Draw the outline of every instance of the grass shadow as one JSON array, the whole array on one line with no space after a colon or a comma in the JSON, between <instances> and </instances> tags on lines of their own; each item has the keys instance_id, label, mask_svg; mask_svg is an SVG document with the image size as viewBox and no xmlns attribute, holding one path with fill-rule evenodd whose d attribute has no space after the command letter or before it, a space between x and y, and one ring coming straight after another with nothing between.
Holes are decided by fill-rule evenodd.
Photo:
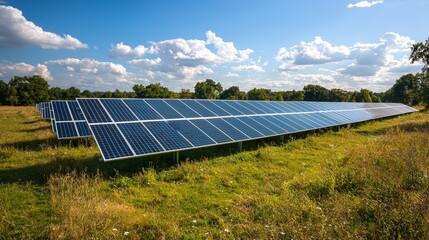
<instances>
[{"instance_id":1,"label":"grass shadow","mask_svg":"<svg viewBox=\"0 0 429 240\"><path fill-rule=\"evenodd\" d=\"M16 132L25 132L32 133L45 130L48 129L52 129L52 127L50 126L42 126L44 127L39 127L31 129L19 130Z\"/></svg>"},{"instance_id":2,"label":"grass shadow","mask_svg":"<svg viewBox=\"0 0 429 240\"><path fill-rule=\"evenodd\" d=\"M19 150L30 151L41 151L47 146L53 146L57 144L58 144L59 140L53 137L50 138L33 140L21 141L16 142L12 143L8 143L0 144L0 148L14 148Z\"/></svg>"}]
</instances>

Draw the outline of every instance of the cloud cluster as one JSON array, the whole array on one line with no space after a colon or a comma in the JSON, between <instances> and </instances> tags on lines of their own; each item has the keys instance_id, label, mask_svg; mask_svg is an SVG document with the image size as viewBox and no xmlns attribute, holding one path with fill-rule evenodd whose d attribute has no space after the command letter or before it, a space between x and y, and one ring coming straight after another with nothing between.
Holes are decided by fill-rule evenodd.
<instances>
[{"instance_id":1,"label":"cloud cluster","mask_svg":"<svg viewBox=\"0 0 429 240\"><path fill-rule=\"evenodd\" d=\"M383 0L379 0L373 1L370 2L365 0L366 1L361 1L354 4L351 3L346 6L349 8L355 8L353 7L362 8L368 8L374 6L378 4L382 4L383 2Z\"/></svg>"},{"instance_id":2,"label":"cloud cluster","mask_svg":"<svg viewBox=\"0 0 429 240\"><path fill-rule=\"evenodd\" d=\"M62 85L78 85L86 88L98 90L112 90L112 88L117 88L122 84L128 85L133 83L133 81L137 79L132 74L127 71L125 67L120 64L109 62L103 62L92 59L84 58L85 59L67 58L66 59L52 60L45 62L47 65L60 68L64 74L59 74L55 81L62 82ZM73 83L68 82L73 80Z\"/></svg>"},{"instance_id":3,"label":"cloud cluster","mask_svg":"<svg viewBox=\"0 0 429 240\"><path fill-rule=\"evenodd\" d=\"M179 38L166 40L158 42L152 42L148 48L141 45L133 48L120 42L112 47L111 52L112 57L141 57L138 59L129 60L129 64L144 70L148 76L156 77L190 79L196 76L204 75L213 73L212 67L230 63L238 63L249 59L249 55L254 51L250 49L238 50L232 42L226 42L211 31L206 31L206 40L192 39L185 39Z\"/></svg>"},{"instance_id":4,"label":"cloud cluster","mask_svg":"<svg viewBox=\"0 0 429 240\"><path fill-rule=\"evenodd\" d=\"M410 47L416 42L411 39L392 32L388 32L381 37L379 43L357 43L351 46L334 46L320 37L316 37L314 41L310 42L302 42L298 45L294 46L288 50L284 47L280 48L275 59L280 62L279 71L293 71L300 70L309 66L331 63L349 63L348 66L338 70L343 74L354 76L374 76L382 67L390 67L394 64L400 64L396 59L398 54L402 58L408 55Z\"/></svg>"},{"instance_id":5,"label":"cloud cluster","mask_svg":"<svg viewBox=\"0 0 429 240\"><path fill-rule=\"evenodd\" d=\"M348 89L355 89L359 87L371 88L375 90L385 90L385 84L392 84L402 74L410 72L418 72L420 65L416 64L411 65L408 59L410 52L410 47L416 42L408 37L391 32L386 32L376 43L356 43L350 46L335 46L319 37L310 42L300 42L299 44L288 49L284 47L280 48L275 58L279 63L278 69L281 76L285 79L298 78L302 78L304 83L311 80L297 73L304 71L314 73L321 73L320 69L324 69L328 71L330 75L334 77L337 82L342 81L342 86ZM332 70L327 70L328 68L317 68L320 70L315 70L315 66L326 66Z\"/></svg>"},{"instance_id":6,"label":"cloud cluster","mask_svg":"<svg viewBox=\"0 0 429 240\"><path fill-rule=\"evenodd\" d=\"M43 29L25 18L20 10L9 6L0 5L0 48L16 48L34 45L49 49L57 49L64 48L69 49L88 48L88 46L72 36L65 34L62 37L54 33L44 31Z\"/></svg>"},{"instance_id":7,"label":"cloud cluster","mask_svg":"<svg viewBox=\"0 0 429 240\"><path fill-rule=\"evenodd\" d=\"M149 49L143 46L144 45L139 45L134 48L130 47L131 46L126 45L121 42L122 43L120 43L113 45L110 51L112 57L142 57L148 50Z\"/></svg>"},{"instance_id":8,"label":"cloud cluster","mask_svg":"<svg viewBox=\"0 0 429 240\"><path fill-rule=\"evenodd\" d=\"M46 65L40 64L36 64L38 65L34 66L30 64L22 62L21 63L17 63L3 62L4 63L0 63L0 78L2 78L2 80L8 80L14 77L15 76L27 76L36 75L36 74L41 76L46 80L51 80L53 79Z\"/></svg>"}]
</instances>

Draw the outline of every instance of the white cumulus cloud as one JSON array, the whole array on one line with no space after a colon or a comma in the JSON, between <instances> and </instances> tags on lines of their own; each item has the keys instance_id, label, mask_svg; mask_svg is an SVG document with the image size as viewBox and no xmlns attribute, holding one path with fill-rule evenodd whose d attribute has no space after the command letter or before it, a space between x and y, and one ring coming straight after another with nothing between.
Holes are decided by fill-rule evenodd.
<instances>
[{"instance_id":1,"label":"white cumulus cloud","mask_svg":"<svg viewBox=\"0 0 429 240\"><path fill-rule=\"evenodd\" d=\"M373 1L370 2L365 0L366 1L361 1L354 4L351 3L346 6L349 8L355 8L353 7L362 8L366 8L374 6L378 4L382 4L383 2L383 0L379 0Z\"/></svg>"},{"instance_id":2,"label":"white cumulus cloud","mask_svg":"<svg viewBox=\"0 0 429 240\"><path fill-rule=\"evenodd\" d=\"M122 43L120 43L113 45L110 51L112 57L142 57L148 50L149 49L143 46L144 45L139 45L134 48L130 47L131 46L126 45L121 42Z\"/></svg>"},{"instance_id":3,"label":"white cumulus cloud","mask_svg":"<svg viewBox=\"0 0 429 240\"><path fill-rule=\"evenodd\" d=\"M95 90L111 90L117 88L124 88L124 86L128 86L138 79L129 72L128 72L126 68L120 64L109 62L103 62L87 58L82 59L70 58L65 58L67 59L51 60L44 63L46 64L60 69L59 70L55 81L58 81L58 85L65 86L75 85L80 87Z\"/></svg>"},{"instance_id":4,"label":"white cumulus cloud","mask_svg":"<svg viewBox=\"0 0 429 240\"><path fill-rule=\"evenodd\" d=\"M51 80L53 79L46 65L41 64L37 64L36 66L23 62L19 63L3 62L4 63L0 63L0 77L4 80L8 80L14 77L15 76L27 76L38 75L42 76L45 80Z\"/></svg>"},{"instance_id":5,"label":"white cumulus cloud","mask_svg":"<svg viewBox=\"0 0 429 240\"><path fill-rule=\"evenodd\" d=\"M294 46L288 50L284 47L280 48L275 58L278 61L289 64L300 65L307 65L328 63L341 61L348 58L350 54L350 49L345 46L332 46L332 44L322 39L322 38L318 36L311 42L307 42L301 41L299 45Z\"/></svg>"},{"instance_id":6,"label":"white cumulus cloud","mask_svg":"<svg viewBox=\"0 0 429 240\"><path fill-rule=\"evenodd\" d=\"M262 66L261 66L254 64L250 64L248 65L241 65L234 67L231 68L232 70L237 71L248 71L261 72L265 72L265 71Z\"/></svg>"},{"instance_id":7,"label":"white cumulus cloud","mask_svg":"<svg viewBox=\"0 0 429 240\"><path fill-rule=\"evenodd\" d=\"M237 63L249 60L249 55L254 51L250 49L245 49L241 50L236 48L232 42L226 42L211 31L206 31L206 40L196 39L185 39L179 38L175 39L171 39L150 43L150 46L146 47L142 45L133 48L123 43L119 43L113 46L111 50L112 55L119 57L123 56L134 57L145 57L128 61L131 65L144 70L149 77L153 78L157 78L161 77L171 79L192 79L196 76L200 76L214 73L212 68L226 64L233 63ZM261 69L256 68L257 72Z\"/></svg>"},{"instance_id":8,"label":"white cumulus cloud","mask_svg":"<svg viewBox=\"0 0 429 240\"><path fill-rule=\"evenodd\" d=\"M88 46L77 39L67 34L60 36L54 33L45 31L40 27L25 18L20 10L10 6L0 5L0 47L5 48L17 48L32 45L40 46L40 47L48 49L57 49L64 48L69 49L88 48Z\"/></svg>"}]
</instances>

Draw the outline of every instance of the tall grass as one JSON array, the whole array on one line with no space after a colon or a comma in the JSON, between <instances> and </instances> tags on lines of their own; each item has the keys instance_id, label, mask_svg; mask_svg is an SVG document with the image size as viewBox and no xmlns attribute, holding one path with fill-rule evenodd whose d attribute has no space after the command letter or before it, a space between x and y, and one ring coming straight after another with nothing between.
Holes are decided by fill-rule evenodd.
<instances>
[{"instance_id":1,"label":"tall grass","mask_svg":"<svg viewBox=\"0 0 429 240\"><path fill-rule=\"evenodd\" d=\"M98 163L98 149L87 145L66 141L56 141L48 128L49 123L38 119L37 112L26 108L1 107L0 119L4 125L0 125L0 134L8 138L0 138L0 238L11 239L49 238L56 239L389 239L429 239L429 177L429 112L424 112L363 124L354 128L318 133L293 140L281 145L269 142L258 142L259 148L238 153L223 154L219 157L199 159L201 155L209 156L213 148L199 150L198 155L182 154L190 157L177 166L162 164L143 164L147 161L155 163L153 157L113 163Z\"/></svg>"}]
</instances>

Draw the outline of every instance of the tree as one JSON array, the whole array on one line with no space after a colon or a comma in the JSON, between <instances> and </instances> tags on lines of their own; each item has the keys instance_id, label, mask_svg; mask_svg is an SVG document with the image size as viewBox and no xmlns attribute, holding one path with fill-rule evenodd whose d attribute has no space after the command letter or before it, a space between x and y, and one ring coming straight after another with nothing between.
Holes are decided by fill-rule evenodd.
<instances>
[{"instance_id":1,"label":"tree","mask_svg":"<svg viewBox=\"0 0 429 240\"><path fill-rule=\"evenodd\" d=\"M360 89L362 90L353 92L354 98L353 96L354 101L359 102L372 102L371 95L370 96L370 91L366 89Z\"/></svg>"},{"instance_id":2,"label":"tree","mask_svg":"<svg viewBox=\"0 0 429 240\"><path fill-rule=\"evenodd\" d=\"M8 99L9 85L2 80L0 80L0 105L7 105L8 103Z\"/></svg>"},{"instance_id":3,"label":"tree","mask_svg":"<svg viewBox=\"0 0 429 240\"><path fill-rule=\"evenodd\" d=\"M16 92L16 96L18 101L17 104L22 105L33 105L40 102L44 102L49 100L49 94L48 92L49 86L46 80L44 80L40 75L34 75L30 77L26 76L22 77L15 76L9 83L9 86L14 88Z\"/></svg>"},{"instance_id":4,"label":"tree","mask_svg":"<svg viewBox=\"0 0 429 240\"><path fill-rule=\"evenodd\" d=\"M394 102L398 102L410 105L415 105L419 103L420 101L420 90L419 77L417 77L417 75L410 74L406 74L406 75L401 76L392 87L392 101Z\"/></svg>"},{"instance_id":5,"label":"tree","mask_svg":"<svg viewBox=\"0 0 429 240\"><path fill-rule=\"evenodd\" d=\"M249 100L270 100L270 98L271 90L262 88L254 88L247 92L247 96Z\"/></svg>"},{"instance_id":6,"label":"tree","mask_svg":"<svg viewBox=\"0 0 429 240\"><path fill-rule=\"evenodd\" d=\"M91 91L87 90L84 90L81 94L82 97L89 98L94 97L94 95Z\"/></svg>"},{"instance_id":7,"label":"tree","mask_svg":"<svg viewBox=\"0 0 429 240\"><path fill-rule=\"evenodd\" d=\"M58 87L53 87L48 90L49 98L51 100L58 100L63 99L64 91L64 90Z\"/></svg>"},{"instance_id":8,"label":"tree","mask_svg":"<svg viewBox=\"0 0 429 240\"><path fill-rule=\"evenodd\" d=\"M238 86L231 86L231 87L225 90L219 94L220 99L225 99L238 100L242 100L246 99L246 93L240 90Z\"/></svg>"},{"instance_id":9,"label":"tree","mask_svg":"<svg viewBox=\"0 0 429 240\"><path fill-rule=\"evenodd\" d=\"M189 90L191 89L181 89L180 93L179 94L179 98L182 99L191 99L193 95L191 91Z\"/></svg>"},{"instance_id":10,"label":"tree","mask_svg":"<svg viewBox=\"0 0 429 240\"><path fill-rule=\"evenodd\" d=\"M67 100L75 100L75 99L80 97L81 92L80 89L79 89L75 87L70 87L70 88L63 90L63 95L62 99Z\"/></svg>"},{"instance_id":11,"label":"tree","mask_svg":"<svg viewBox=\"0 0 429 240\"><path fill-rule=\"evenodd\" d=\"M280 92L282 95L284 101L303 101L304 99L304 93L303 91L299 91L294 90L290 91L286 91Z\"/></svg>"},{"instance_id":12,"label":"tree","mask_svg":"<svg viewBox=\"0 0 429 240\"><path fill-rule=\"evenodd\" d=\"M423 61L424 65L422 69L422 73L425 74L429 74L429 37L424 44L422 42L414 44L411 49L412 51L411 56L410 54L411 63L413 63L417 61Z\"/></svg>"},{"instance_id":13,"label":"tree","mask_svg":"<svg viewBox=\"0 0 429 240\"><path fill-rule=\"evenodd\" d=\"M204 82L199 82L195 85L194 90L195 94L195 98L200 99L215 99L219 98L219 94L222 92L223 88L219 82L215 82L214 80L210 79L206 79L206 81Z\"/></svg>"},{"instance_id":14,"label":"tree","mask_svg":"<svg viewBox=\"0 0 429 240\"><path fill-rule=\"evenodd\" d=\"M421 60L424 64L423 68L422 69L422 74L416 75L419 79L419 87L420 87L419 91L420 101L426 104L426 108L429 108L429 53L429 38L428 38L425 43L418 43L414 44L411 48L412 52L410 56L411 62L414 63L415 61L419 61Z\"/></svg>"},{"instance_id":15,"label":"tree","mask_svg":"<svg viewBox=\"0 0 429 240\"><path fill-rule=\"evenodd\" d=\"M303 87L304 95L304 100L307 101L329 101L329 90L319 85L307 85Z\"/></svg>"},{"instance_id":16,"label":"tree","mask_svg":"<svg viewBox=\"0 0 429 240\"><path fill-rule=\"evenodd\" d=\"M349 100L350 96L350 95L347 91L340 89L338 89L334 88L334 89L329 90L329 101L336 102L345 102Z\"/></svg>"},{"instance_id":17,"label":"tree","mask_svg":"<svg viewBox=\"0 0 429 240\"><path fill-rule=\"evenodd\" d=\"M173 96L173 92L168 89L167 87L163 87L160 83L156 83L154 84L150 84L146 86L146 87L141 84L137 84L133 86L133 89L136 95L136 97L141 98L170 98Z\"/></svg>"}]
</instances>

